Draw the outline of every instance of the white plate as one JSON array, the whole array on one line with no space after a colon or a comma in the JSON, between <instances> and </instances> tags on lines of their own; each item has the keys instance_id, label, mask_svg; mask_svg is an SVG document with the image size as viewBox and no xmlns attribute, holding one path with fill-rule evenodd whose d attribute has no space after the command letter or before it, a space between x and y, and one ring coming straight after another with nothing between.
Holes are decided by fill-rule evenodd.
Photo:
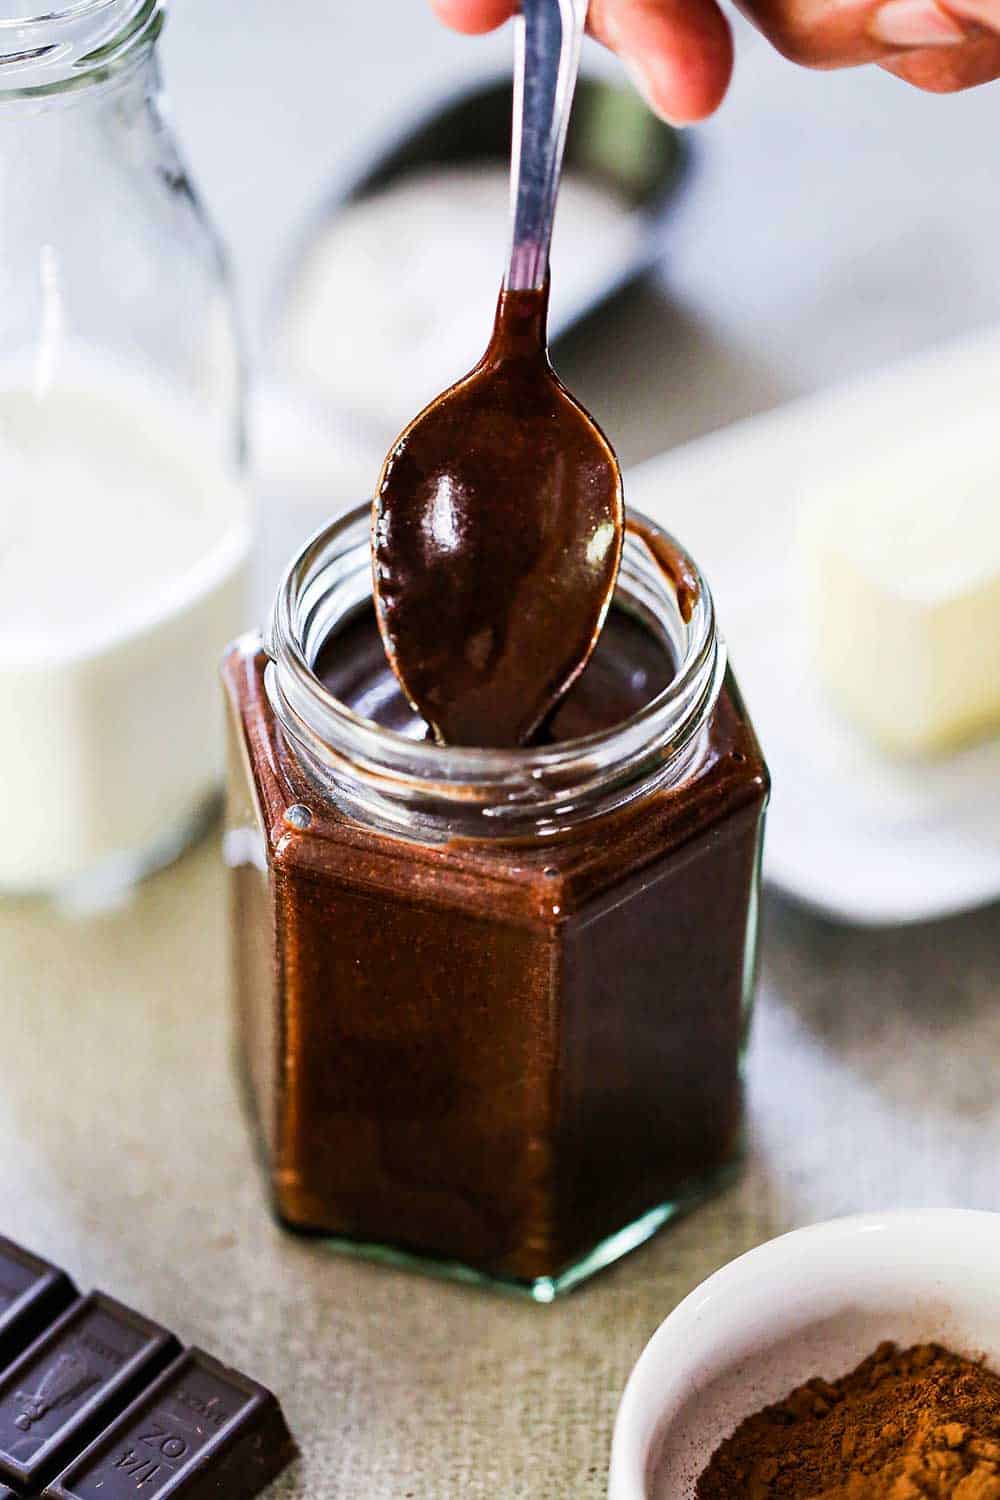
<instances>
[{"instance_id":1,"label":"white plate","mask_svg":"<svg viewBox=\"0 0 1000 1500\"><path fill-rule=\"evenodd\" d=\"M754 1411L777 1401L817 1372L832 1380L851 1370L884 1339L904 1345L937 1340L968 1356L985 1356L994 1369L1000 1367L1000 1306L996 1294L996 1269L1000 1255L1000 1215L957 1209L849 1217L799 1230L767 1243L725 1266L690 1294L659 1327L635 1366L620 1404L612 1442L609 1500L692 1500L696 1481L718 1444Z\"/></svg>"},{"instance_id":2,"label":"white plate","mask_svg":"<svg viewBox=\"0 0 1000 1500\"><path fill-rule=\"evenodd\" d=\"M1000 373L1000 332L945 347L845 389L813 396L711 435L646 463L625 476L627 502L669 528L694 555L709 579L732 660L769 762L774 784L765 851L765 878L783 892L838 919L864 925L902 924L940 917L1000 898L1000 738L934 762L910 763L889 759L852 730L827 703L805 661L789 559L795 508L809 486L905 437L981 420L1000 456L996 402Z\"/></svg>"}]
</instances>

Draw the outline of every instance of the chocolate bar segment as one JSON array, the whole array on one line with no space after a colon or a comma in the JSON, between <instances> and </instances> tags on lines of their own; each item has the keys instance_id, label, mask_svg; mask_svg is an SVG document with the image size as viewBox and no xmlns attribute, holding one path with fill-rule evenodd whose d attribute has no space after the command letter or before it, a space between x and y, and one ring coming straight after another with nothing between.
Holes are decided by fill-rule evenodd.
<instances>
[{"instance_id":1,"label":"chocolate bar segment","mask_svg":"<svg viewBox=\"0 0 1000 1500\"><path fill-rule=\"evenodd\" d=\"M57 1267L0 1236L0 1369L6 1366L79 1295L70 1278Z\"/></svg>"},{"instance_id":2,"label":"chocolate bar segment","mask_svg":"<svg viewBox=\"0 0 1000 1500\"><path fill-rule=\"evenodd\" d=\"M268 1389L195 1348L182 1354L133 1405L45 1490L46 1500L148 1500L167 1495L178 1500L249 1500L284 1468L296 1452L278 1402Z\"/></svg>"},{"instance_id":3,"label":"chocolate bar segment","mask_svg":"<svg viewBox=\"0 0 1000 1500\"><path fill-rule=\"evenodd\" d=\"M21 1495L35 1494L55 1475L131 1401L175 1355L180 1346L172 1334L104 1294L96 1292L75 1302L11 1365L0 1374L0 1478Z\"/></svg>"}]
</instances>

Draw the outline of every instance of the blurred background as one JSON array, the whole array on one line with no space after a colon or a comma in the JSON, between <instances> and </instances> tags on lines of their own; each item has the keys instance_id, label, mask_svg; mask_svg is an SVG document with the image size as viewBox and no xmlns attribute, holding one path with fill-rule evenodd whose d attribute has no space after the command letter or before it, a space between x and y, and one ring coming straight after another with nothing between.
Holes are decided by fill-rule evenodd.
<instances>
[{"instance_id":1,"label":"blurred background","mask_svg":"<svg viewBox=\"0 0 1000 1500\"><path fill-rule=\"evenodd\" d=\"M1000 599L1000 535L992 391L1000 375L1000 206L994 145L1000 90L988 86L950 97L924 95L875 68L813 73L788 63L736 15L737 61L731 92L715 118L677 134L657 124L627 87L619 62L588 41L582 72L626 92L590 115L584 94L574 117L588 120L584 153L570 147L553 254L555 365L613 439L627 473L626 498L678 533L705 568L776 779L765 870L774 885L830 915L870 925L919 920L978 905L1000 894L1000 838L980 812L1000 781L1000 748L974 731L1000 704L1000 658L969 644L994 634ZM417 170L359 203L356 192L418 126L481 85L501 83L492 145L504 152L511 28L480 39L451 35L415 0L347 7L301 0L294 24L262 2L176 0L163 52L180 142L231 255L253 369L249 424L258 516L253 612L265 619L278 575L296 548L332 511L367 495L394 434L437 391L472 363L484 344L506 233L504 166ZM445 155L467 149L484 107L478 104L447 137ZM845 553L866 557L853 604L846 601ZM809 511L830 515L829 536L801 540ZM907 662L920 662L909 688L892 697ZM949 646L938 627L968 608ZM919 432L931 449L904 457ZM596 164L584 197L586 149Z\"/></svg>"},{"instance_id":2,"label":"blurred background","mask_svg":"<svg viewBox=\"0 0 1000 1500\"><path fill-rule=\"evenodd\" d=\"M449 33L418 0L357 7L301 0L293 19L259 0L174 0L160 50L179 157L147 67L122 66L113 86L53 88L54 71L93 68L102 41L133 11L156 31L156 8L118 0L36 17L24 30L44 45L4 54L0 262L8 292L0 311L0 592L0 707L7 715L0 890L88 894L94 906L170 860L209 825L220 781L218 654L241 627L267 626L278 577L308 536L334 513L368 498L395 435L436 393L471 367L485 345L506 248L512 28L476 40ZM921 921L984 904L1000 895L1000 835L981 811L1000 785L1000 457L992 397L1000 371L996 87L945 97L921 94L875 68L813 73L790 65L738 17L735 80L721 111L705 125L679 132L650 115L610 55L587 43L556 221L550 327L557 370L609 433L626 471L626 500L675 532L702 565L775 776L765 873L775 887L828 915L869 926Z\"/></svg>"},{"instance_id":3,"label":"blurred background","mask_svg":"<svg viewBox=\"0 0 1000 1500\"><path fill-rule=\"evenodd\" d=\"M995 136L1000 100L995 88L931 99L876 69L814 74L787 63L736 17L739 56L732 90L716 119L689 130L693 169L664 234L662 270L655 284L562 352L560 362L614 436L626 463L1000 316ZM414 113L481 76L509 72L510 29L485 38L459 38L432 21L420 0L388 0L361 6L298 0L292 26L284 10L259 0L175 0L162 46L176 126L197 181L231 251L250 331L259 345L268 299L289 250L289 237L332 186ZM618 64L588 42L583 69L622 79Z\"/></svg>"}]
</instances>

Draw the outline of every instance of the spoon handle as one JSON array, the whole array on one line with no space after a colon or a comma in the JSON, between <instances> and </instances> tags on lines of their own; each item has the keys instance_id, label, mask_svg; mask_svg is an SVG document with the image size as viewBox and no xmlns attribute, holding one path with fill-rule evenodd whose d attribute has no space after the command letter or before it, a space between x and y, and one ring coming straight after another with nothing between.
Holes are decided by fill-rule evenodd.
<instances>
[{"instance_id":1,"label":"spoon handle","mask_svg":"<svg viewBox=\"0 0 1000 1500\"><path fill-rule=\"evenodd\" d=\"M513 132L511 173L512 243L505 285L508 290L530 290L542 287L547 273L556 197L589 0L522 0L521 13L516 17Z\"/></svg>"}]
</instances>

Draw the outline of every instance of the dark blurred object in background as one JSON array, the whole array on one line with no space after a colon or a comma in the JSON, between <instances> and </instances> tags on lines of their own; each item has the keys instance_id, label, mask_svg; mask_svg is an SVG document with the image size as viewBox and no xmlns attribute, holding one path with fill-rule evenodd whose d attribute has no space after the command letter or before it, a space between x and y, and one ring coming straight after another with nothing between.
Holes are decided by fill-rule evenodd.
<instances>
[{"instance_id":1,"label":"dark blurred object in background","mask_svg":"<svg viewBox=\"0 0 1000 1500\"><path fill-rule=\"evenodd\" d=\"M470 369L485 347L507 239L511 87L508 78L481 85L422 115L380 148L312 215L281 277L272 316L273 365L279 376L340 418L347 417L373 449L383 453L403 425L435 394ZM662 250L661 224L688 157L676 132L653 116L631 89L581 78L572 115L554 243L551 336L556 338L655 261Z\"/></svg>"}]
</instances>

